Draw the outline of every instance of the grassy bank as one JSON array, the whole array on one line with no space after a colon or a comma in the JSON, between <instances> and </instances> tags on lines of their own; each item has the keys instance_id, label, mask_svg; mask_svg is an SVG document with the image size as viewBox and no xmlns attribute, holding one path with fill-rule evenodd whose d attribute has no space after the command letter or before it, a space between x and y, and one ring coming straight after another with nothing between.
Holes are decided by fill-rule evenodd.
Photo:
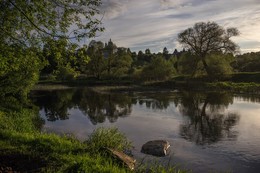
<instances>
[{"instance_id":1,"label":"grassy bank","mask_svg":"<svg viewBox=\"0 0 260 173\"><path fill-rule=\"evenodd\" d=\"M108 133L108 135L117 134L117 139L112 143L111 139L106 141L106 143L101 143L102 140L94 143L90 142L88 144L81 142L73 137L69 136L60 136L53 134L42 133L34 126L36 125L32 122L36 120L37 116L27 109L22 112L7 115L3 112L1 112L0 117L1 130L0 131L0 167L10 167L13 171L30 172L105 172L128 172L128 170L116 162L114 162L112 158L98 151L102 144L108 147L110 143L118 147L117 150L126 147L118 143L123 143L127 140L117 131ZM96 132L92 139L97 141L96 137L99 132Z\"/></svg>"},{"instance_id":2,"label":"grassy bank","mask_svg":"<svg viewBox=\"0 0 260 173\"><path fill-rule=\"evenodd\" d=\"M171 90L177 89L179 90L183 89L188 90L194 90L223 91L227 91L249 93L255 93L259 94L260 88L260 73L235 73L230 75L209 77L210 76L200 76L196 77L186 76L176 76L171 79L163 81L137 81L131 78L106 79L98 80L94 78L90 78L82 77L74 80L66 81L59 81L44 79L43 78L35 88L36 89L46 89L73 87L83 87L87 86L89 87L93 87L97 90L102 90L131 91L157 91L158 89Z\"/></svg>"},{"instance_id":3,"label":"grassy bank","mask_svg":"<svg viewBox=\"0 0 260 173\"><path fill-rule=\"evenodd\" d=\"M133 172L128 169L111 155L103 150L104 147L109 147L114 148L120 151L131 148L131 144L124 135L114 128L110 129L99 128L91 134L86 142L81 142L72 136L60 136L53 134L42 133L40 129L44 122L39 117L37 114L37 109L21 108L10 111L1 109L0 114L0 170L4 172L9 170L23 172L102 172L106 172L111 173L116 172ZM150 168L149 167L150 172L187 172L170 167L166 168L160 165ZM144 166L137 168L135 172L145 172L148 168Z\"/></svg>"}]
</instances>

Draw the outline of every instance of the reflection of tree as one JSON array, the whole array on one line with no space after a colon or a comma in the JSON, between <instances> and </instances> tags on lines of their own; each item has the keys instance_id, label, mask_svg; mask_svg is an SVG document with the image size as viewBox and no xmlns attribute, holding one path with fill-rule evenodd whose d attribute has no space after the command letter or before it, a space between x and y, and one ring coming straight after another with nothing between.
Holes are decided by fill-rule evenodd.
<instances>
[{"instance_id":1,"label":"reflection of tree","mask_svg":"<svg viewBox=\"0 0 260 173\"><path fill-rule=\"evenodd\" d=\"M208 143L213 143L218 141L223 138L235 139L237 136L236 132L232 131L232 127L236 124L239 119L238 115L234 113L225 113L225 109L228 105L233 103L233 96L226 93L210 93L206 94L182 93L182 97L180 97L179 102L179 107L178 105L180 111L183 115L188 117L186 122L180 126L180 133L183 138L190 140L202 145Z\"/></svg>"},{"instance_id":2,"label":"reflection of tree","mask_svg":"<svg viewBox=\"0 0 260 173\"><path fill-rule=\"evenodd\" d=\"M148 108L157 109L163 110L161 109L167 109L167 106L168 108L170 102L170 98L164 93L151 93L153 94L149 93L151 94L146 94L146 96L144 96L148 98L141 98L139 100L139 104L141 105L146 104L144 105Z\"/></svg>"},{"instance_id":3,"label":"reflection of tree","mask_svg":"<svg viewBox=\"0 0 260 173\"><path fill-rule=\"evenodd\" d=\"M39 97L35 97L35 104L41 108L39 109L43 109L44 111L48 121L64 120L70 118L68 117L69 115L68 110L72 108L74 104L72 102L72 98L75 91L73 90L55 90L51 91L40 91L35 94Z\"/></svg>"},{"instance_id":4,"label":"reflection of tree","mask_svg":"<svg viewBox=\"0 0 260 173\"><path fill-rule=\"evenodd\" d=\"M242 100L243 101L256 103L260 103L260 96L255 94L248 95L250 94L242 95L243 94L236 96L236 99Z\"/></svg>"},{"instance_id":5,"label":"reflection of tree","mask_svg":"<svg viewBox=\"0 0 260 173\"><path fill-rule=\"evenodd\" d=\"M126 95L120 94L113 94L111 93L107 94L103 94L88 90L84 89L86 90L78 90L78 93L77 93L75 98L78 99L78 106L81 111L88 115L92 123L95 124L104 122L106 118L111 122L115 122L118 118L119 117L128 116L131 112L131 98Z\"/></svg>"},{"instance_id":6,"label":"reflection of tree","mask_svg":"<svg viewBox=\"0 0 260 173\"><path fill-rule=\"evenodd\" d=\"M130 114L131 110L131 98L126 95L111 94L103 94L95 92L89 89L73 89L69 90L62 90L46 91L42 91L35 94L39 97L35 97L35 102L39 107L45 111L46 118L50 121L69 119L68 115L69 115L68 111L74 107L78 108L80 110L89 117L92 123L95 124L105 122L106 118L111 122L115 122L118 117L122 117Z\"/></svg>"}]
</instances>

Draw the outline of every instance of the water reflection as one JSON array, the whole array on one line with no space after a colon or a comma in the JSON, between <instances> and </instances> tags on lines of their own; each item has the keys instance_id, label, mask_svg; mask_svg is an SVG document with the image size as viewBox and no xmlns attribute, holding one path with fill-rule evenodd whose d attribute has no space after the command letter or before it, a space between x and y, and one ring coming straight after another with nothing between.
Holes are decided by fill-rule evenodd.
<instances>
[{"instance_id":1,"label":"water reflection","mask_svg":"<svg viewBox=\"0 0 260 173\"><path fill-rule=\"evenodd\" d=\"M178 107L183 116L187 117L185 123L180 126L180 133L182 137L186 139L194 142L201 145L213 143L218 141L224 138L228 138L230 140L236 140L238 133L231 128L236 125L239 119L239 115L234 112L225 112L225 109L231 104L233 104L233 95L226 93L197 93L181 92L181 97L177 98L178 100Z\"/></svg>"},{"instance_id":2,"label":"water reflection","mask_svg":"<svg viewBox=\"0 0 260 173\"><path fill-rule=\"evenodd\" d=\"M131 112L131 98L123 95L113 94L103 94L97 93L89 89L72 89L68 90L61 90L43 91L39 91L35 92L33 98L36 105L40 107L40 109L44 110L46 117L48 121L64 120L69 118L69 109L75 108L81 110L84 115L88 116L92 124L103 123L107 118L111 122L115 122L118 117L123 117L129 115Z\"/></svg>"},{"instance_id":3,"label":"water reflection","mask_svg":"<svg viewBox=\"0 0 260 173\"><path fill-rule=\"evenodd\" d=\"M173 105L183 117L183 122L180 126L180 134L183 138L201 145L214 143L222 139L236 140L238 133L231 128L236 125L239 120L239 115L235 112L228 112L226 111L229 105L233 104L233 95L228 93L197 93L193 92L163 93L146 93L132 95L121 93L98 93L88 89L73 89L67 90L40 91L35 94L39 97L34 97L36 105L37 105L43 110L48 121L64 120L69 118L69 110L73 108L80 110L84 115L88 116L92 124L103 123L107 119L111 122L117 121L118 117L124 117L130 115L132 110L132 105L145 105L146 108L163 110L169 108L170 105Z\"/></svg>"},{"instance_id":4,"label":"water reflection","mask_svg":"<svg viewBox=\"0 0 260 173\"><path fill-rule=\"evenodd\" d=\"M106 118L111 122L115 122L118 118L119 117L124 117L130 114L132 106L131 99L132 98L127 95L121 94L120 95L116 94L108 93L110 94L101 94L90 90L85 89L81 90L77 90L75 94L74 101L80 110L86 115L88 115L92 123L95 124L105 122Z\"/></svg>"},{"instance_id":5,"label":"water reflection","mask_svg":"<svg viewBox=\"0 0 260 173\"><path fill-rule=\"evenodd\" d=\"M161 110L167 109L170 105L171 102L175 100L171 99L177 96L175 95L178 93L169 93L159 92L157 93L144 93L140 94L136 102L134 103L138 103L140 105L145 105L148 109Z\"/></svg>"},{"instance_id":6,"label":"water reflection","mask_svg":"<svg viewBox=\"0 0 260 173\"><path fill-rule=\"evenodd\" d=\"M64 120L69 118L69 115L68 110L74 107L76 105L72 102L75 91L75 90L54 90L50 91L38 91L37 93L37 97L35 97L33 98L36 105L40 107L40 109L43 109L45 113L45 115L48 121Z\"/></svg>"}]
</instances>

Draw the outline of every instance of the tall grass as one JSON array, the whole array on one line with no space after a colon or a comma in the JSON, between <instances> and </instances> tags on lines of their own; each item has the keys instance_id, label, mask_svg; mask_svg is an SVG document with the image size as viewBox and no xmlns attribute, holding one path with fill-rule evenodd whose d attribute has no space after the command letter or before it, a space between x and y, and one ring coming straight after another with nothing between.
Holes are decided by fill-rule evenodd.
<instances>
[{"instance_id":1,"label":"tall grass","mask_svg":"<svg viewBox=\"0 0 260 173\"><path fill-rule=\"evenodd\" d=\"M123 133L119 132L117 128L106 128L100 127L102 128L97 128L89 137L89 138L86 142L90 150L96 152L103 148L111 148L116 149L120 151L123 151L127 149L131 149L132 145L131 143L126 137Z\"/></svg>"}]
</instances>

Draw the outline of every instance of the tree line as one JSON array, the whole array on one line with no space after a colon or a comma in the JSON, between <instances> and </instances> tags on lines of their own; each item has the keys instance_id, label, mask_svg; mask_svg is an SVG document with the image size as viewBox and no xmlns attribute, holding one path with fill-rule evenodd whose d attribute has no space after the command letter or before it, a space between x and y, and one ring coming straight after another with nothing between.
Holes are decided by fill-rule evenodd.
<instances>
[{"instance_id":1,"label":"tree line","mask_svg":"<svg viewBox=\"0 0 260 173\"><path fill-rule=\"evenodd\" d=\"M119 79L125 77L131 78L137 80L164 80L169 79L177 75L193 75L191 76L208 75L212 77L229 74L236 72L255 72L260 71L260 52L254 52L236 55L230 52L226 53L222 51L213 51L205 55L203 60L201 56L197 56L189 49L184 49L180 51L176 49L172 52L169 52L165 46L162 52L152 53L148 47L145 51L132 52L129 48L119 47L110 39L107 43L93 40L87 45L77 48L77 45L63 40L56 40L46 44L43 49L43 61L45 62L45 66L41 71L42 75L48 75L60 80L69 80L81 75L81 76L92 77L98 80L101 79Z\"/></svg>"}]
</instances>

